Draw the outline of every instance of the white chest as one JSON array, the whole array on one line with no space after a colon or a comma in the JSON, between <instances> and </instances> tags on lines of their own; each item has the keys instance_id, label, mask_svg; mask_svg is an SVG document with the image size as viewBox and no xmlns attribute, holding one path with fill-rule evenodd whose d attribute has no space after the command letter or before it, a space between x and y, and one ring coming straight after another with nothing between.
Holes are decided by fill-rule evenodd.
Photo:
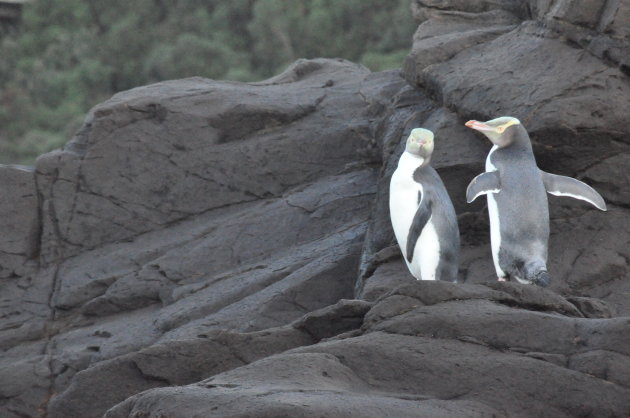
<instances>
[{"instance_id":1,"label":"white chest","mask_svg":"<svg viewBox=\"0 0 630 418\"><path fill-rule=\"evenodd\" d=\"M390 194L389 203L392 226L398 243L404 256L407 252L407 240L408 234L419 205L418 198L423 191L422 185L413 180L413 173L422 162L421 158L415 157L403 152L397 170L393 173L390 183ZM412 274L416 279L435 280L436 276L436 271L439 261L440 250L438 237L431 217L422 231L415 246L411 264L404 258Z\"/></svg>"},{"instance_id":2,"label":"white chest","mask_svg":"<svg viewBox=\"0 0 630 418\"><path fill-rule=\"evenodd\" d=\"M500 225L501 225L498 208L495 197L495 193L488 193L487 196L491 239L491 246L494 265L498 277L505 278L506 276L504 272L499 265L499 254L501 243ZM490 151L486 160L486 172L498 171L491 161L491 155L499 148L495 145Z\"/></svg>"}]
</instances>

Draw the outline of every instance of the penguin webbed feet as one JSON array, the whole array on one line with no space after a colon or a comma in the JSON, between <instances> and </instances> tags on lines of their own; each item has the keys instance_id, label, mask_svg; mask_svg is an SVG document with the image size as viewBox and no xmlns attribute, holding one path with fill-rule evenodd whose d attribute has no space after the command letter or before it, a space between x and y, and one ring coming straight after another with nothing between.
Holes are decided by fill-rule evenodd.
<instances>
[{"instance_id":1,"label":"penguin webbed feet","mask_svg":"<svg viewBox=\"0 0 630 418\"><path fill-rule=\"evenodd\" d=\"M531 283L542 287L546 287L550 285L551 279L547 271L545 270L541 270L534 274L534 275L531 279Z\"/></svg>"},{"instance_id":2,"label":"penguin webbed feet","mask_svg":"<svg viewBox=\"0 0 630 418\"><path fill-rule=\"evenodd\" d=\"M540 270L527 280L518 279L515 281L525 284L529 284L536 285L542 287L546 287L550 285L551 279L547 271L545 270ZM499 282L508 282L512 280L506 277L498 277L497 280Z\"/></svg>"}]
</instances>

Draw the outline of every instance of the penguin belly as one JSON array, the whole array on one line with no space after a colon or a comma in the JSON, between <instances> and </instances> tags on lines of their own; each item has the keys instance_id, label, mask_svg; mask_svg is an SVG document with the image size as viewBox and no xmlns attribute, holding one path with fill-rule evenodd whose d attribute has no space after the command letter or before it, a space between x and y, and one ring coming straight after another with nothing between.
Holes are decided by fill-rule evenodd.
<instances>
[{"instance_id":1,"label":"penguin belly","mask_svg":"<svg viewBox=\"0 0 630 418\"><path fill-rule=\"evenodd\" d=\"M501 247L501 225L497 203L493 193L489 193L486 195L487 199L491 239L491 246L493 261L498 278L506 278L506 274L501 268L499 264L499 254ZM486 172L496 171L498 169L491 163L491 155L495 152L498 147L495 144L488 155L486 161Z\"/></svg>"},{"instance_id":2,"label":"penguin belly","mask_svg":"<svg viewBox=\"0 0 630 418\"><path fill-rule=\"evenodd\" d=\"M433 222L433 217L431 217L423 229L419 237L414 250L413 258L411 263L407 262L408 267L414 277L424 280L437 280L437 271L441 253L439 239L435 226Z\"/></svg>"},{"instance_id":3,"label":"penguin belly","mask_svg":"<svg viewBox=\"0 0 630 418\"><path fill-rule=\"evenodd\" d=\"M389 202L390 210L390 216L395 236L403 255L406 254L407 239L412 222L418 207L418 197L422 191L422 186L412 180L410 181L402 177L397 170L392 177L390 185L390 198Z\"/></svg>"},{"instance_id":4,"label":"penguin belly","mask_svg":"<svg viewBox=\"0 0 630 418\"><path fill-rule=\"evenodd\" d=\"M501 278L508 278L524 284L529 283L531 275L537 271L546 270L548 229L548 223L545 202L539 205L534 202L535 194L531 199L531 206L535 207L541 218L535 219L529 218L525 212L531 209L523 204L515 204L513 194L502 191L493 196L488 195L488 205L491 222L491 243L497 276ZM494 215L492 209L493 205L495 208Z\"/></svg>"},{"instance_id":5,"label":"penguin belly","mask_svg":"<svg viewBox=\"0 0 630 418\"><path fill-rule=\"evenodd\" d=\"M487 196L488 209L490 225L491 242L491 246L493 261L498 278L506 278L506 275L500 266L499 259L499 255L501 248L501 225L497 203L492 193L488 193Z\"/></svg>"},{"instance_id":6,"label":"penguin belly","mask_svg":"<svg viewBox=\"0 0 630 418\"><path fill-rule=\"evenodd\" d=\"M439 238L433 220L433 215L428 221L417 240L411 263L406 259L407 247L407 240L413 219L419 206L418 197L424 192L421 184L413 181L412 177L396 171L392 177L390 185L390 215L394 233L408 268L413 276L419 280L436 280L436 272L440 258Z\"/></svg>"},{"instance_id":7,"label":"penguin belly","mask_svg":"<svg viewBox=\"0 0 630 418\"><path fill-rule=\"evenodd\" d=\"M546 270L547 252L547 245L549 233L549 220L547 199L542 183L538 184L534 178L528 174L529 167L519 166L513 163L507 168L505 162L494 162L498 164L502 164L503 170L517 170L502 173L502 186L500 191L487 194L488 210L489 215L492 256L497 276L502 279L510 278L521 283L529 283L527 271L534 271ZM491 158L496 146L490 152L486 161L486 172L496 171L497 167L492 163ZM523 190L529 191L524 195Z\"/></svg>"}]
</instances>

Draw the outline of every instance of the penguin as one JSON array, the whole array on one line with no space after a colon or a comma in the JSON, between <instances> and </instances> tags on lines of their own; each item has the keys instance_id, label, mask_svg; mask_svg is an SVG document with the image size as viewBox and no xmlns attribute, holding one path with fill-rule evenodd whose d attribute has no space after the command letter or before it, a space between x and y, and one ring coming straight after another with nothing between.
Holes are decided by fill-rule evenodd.
<instances>
[{"instance_id":1,"label":"penguin","mask_svg":"<svg viewBox=\"0 0 630 418\"><path fill-rule=\"evenodd\" d=\"M506 116L483 122L470 120L465 125L484 134L493 144L486 160L485 172L475 177L468 186L466 193L467 202L470 203L483 194L487 199L490 224L492 254L495 268L499 281L515 280L521 283L549 286L550 281L547 266L549 231L549 214L547 193L558 196L567 196L586 201L602 211L606 211L606 205L603 199L596 191L586 184L573 178L551 174L538 169L529 136L526 130L517 118Z\"/></svg>"},{"instance_id":2,"label":"penguin","mask_svg":"<svg viewBox=\"0 0 630 418\"><path fill-rule=\"evenodd\" d=\"M457 282L460 243L458 226L454 208L447 192L437 172L429 165L434 146L434 135L429 129L415 128L411 132L406 142L406 147L390 180L389 203L391 221L396 238L410 272L417 280L439 280Z\"/></svg>"}]
</instances>

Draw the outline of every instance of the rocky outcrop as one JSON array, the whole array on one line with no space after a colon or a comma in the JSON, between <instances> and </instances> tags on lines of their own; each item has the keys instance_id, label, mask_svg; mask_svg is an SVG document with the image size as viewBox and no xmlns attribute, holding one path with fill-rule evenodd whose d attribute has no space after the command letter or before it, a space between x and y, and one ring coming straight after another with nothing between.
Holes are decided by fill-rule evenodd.
<instances>
[{"instance_id":1,"label":"rocky outcrop","mask_svg":"<svg viewBox=\"0 0 630 418\"><path fill-rule=\"evenodd\" d=\"M441 416L617 416L630 410L630 383L627 366L628 349L621 354L614 353L621 345L628 344L627 330L629 319L602 320L586 319L569 303L561 297L541 289L508 284L495 285L493 289L479 285L456 285L449 283L416 282L402 287L380 299L366 315L359 333L332 339L318 344L291 350L183 387L157 389L135 395L109 411L106 416L113 418L159 413L175 417L198 416L370 416L430 417ZM592 367L604 359L608 362L592 374L585 370L583 360ZM622 372L610 377L603 371L608 368Z\"/></svg>"},{"instance_id":2,"label":"rocky outcrop","mask_svg":"<svg viewBox=\"0 0 630 418\"><path fill-rule=\"evenodd\" d=\"M197 79L168 82L124 92L91 110L80 133L63 149L38 158L34 173L7 166L6 185L22 180L9 197L24 207L6 205L5 223L14 220L19 226L5 235L6 248L21 256L22 267L2 281L2 376L0 407L15 414L34 416L46 411L52 416L95 416L139 390L165 384L165 379L139 373L137 367L121 367L103 374L127 376L121 380L113 379L109 393L100 402L85 393L73 394L89 387L79 382L98 381L95 370L112 370L110 363L130 365L124 356L156 345L211 336L223 330L243 334L284 326L313 311L353 297L356 270L376 188L378 156L372 130L390 102L391 94L405 84L395 71L372 75L365 67L339 60L299 61L278 78L253 85ZM270 352L305 344L303 336L293 343L283 342ZM35 246L30 240L32 226L37 226ZM74 376L90 366L88 376ZM192 377L178 380L179 384L192 382ZM281 337L269 337L273 346Z\"/></svg>"},{"instance_id":3,"label":"rocky outcrop","mask_svg":"<svg viewBox=\"0 0 630 418\"><path fill-rule=\"evenodd\" d=\"M81 130L63 149L39 157L34 169L0 166L1 212L0 265L0 415L64 417L188 416L630 416L630 305L627 161L630 152L629 107L627 1L412 1L419 27L403 70L374 73L344 60L300 60L275 78L257 83L221 82L197 78L166 82L122 92L90 111ZM583 179L602 192L610 210L604 213L571 199L551 198L550 289L496 282L489 247L488 223L482 200L467 206L464 191L471 178L482 170L489 143L462 125L469 118L489 118L502 113L519 117L530 131L541 169ZM410 128L426 126L437 134L434 162L452 197L462 232L461 284L416 282L406 269L393 239L388 212L388 182Z\"/></svg>"},{"instance_id":4,"label":"rocky outcrop","mask_svg":"<svg viewBox=\"0 0 630 418\"><path fill-rule=\"evenodd\" d=\"M580 1L576 0L515 2L511 1L418 1L412 2L413 13L420 22L411 52L405 61L403 74L407 81L426 92L434 100L461 117L485 120L500 115L515 115L525 124L531 136L539 165L543 170L579 178L595 186L611 204L609 213L598 213L567 199L551 198L552 232L550 251L550 268L555 280L553 289L605 298L621 314L628 315L628 306L617 301L629 295L630 285L624 279L627 275L627 259L625 222L627 204L623 185L627 172L625 163L630 151L629 118L630 92L625 51L630 47L627 18L630 7L628 1ZM470 248L464 255L464 273L469 280L477 282L481 271L491 272L488 258L477 259L477 249ZM465 214L476 223L486 222L473 215ZM616 289L611 292L599 290L610 286ZM479 241L474 238L471 242L475 247ZM474 233L465 237L481 237Z\"/></svg>"}]
</instances>

